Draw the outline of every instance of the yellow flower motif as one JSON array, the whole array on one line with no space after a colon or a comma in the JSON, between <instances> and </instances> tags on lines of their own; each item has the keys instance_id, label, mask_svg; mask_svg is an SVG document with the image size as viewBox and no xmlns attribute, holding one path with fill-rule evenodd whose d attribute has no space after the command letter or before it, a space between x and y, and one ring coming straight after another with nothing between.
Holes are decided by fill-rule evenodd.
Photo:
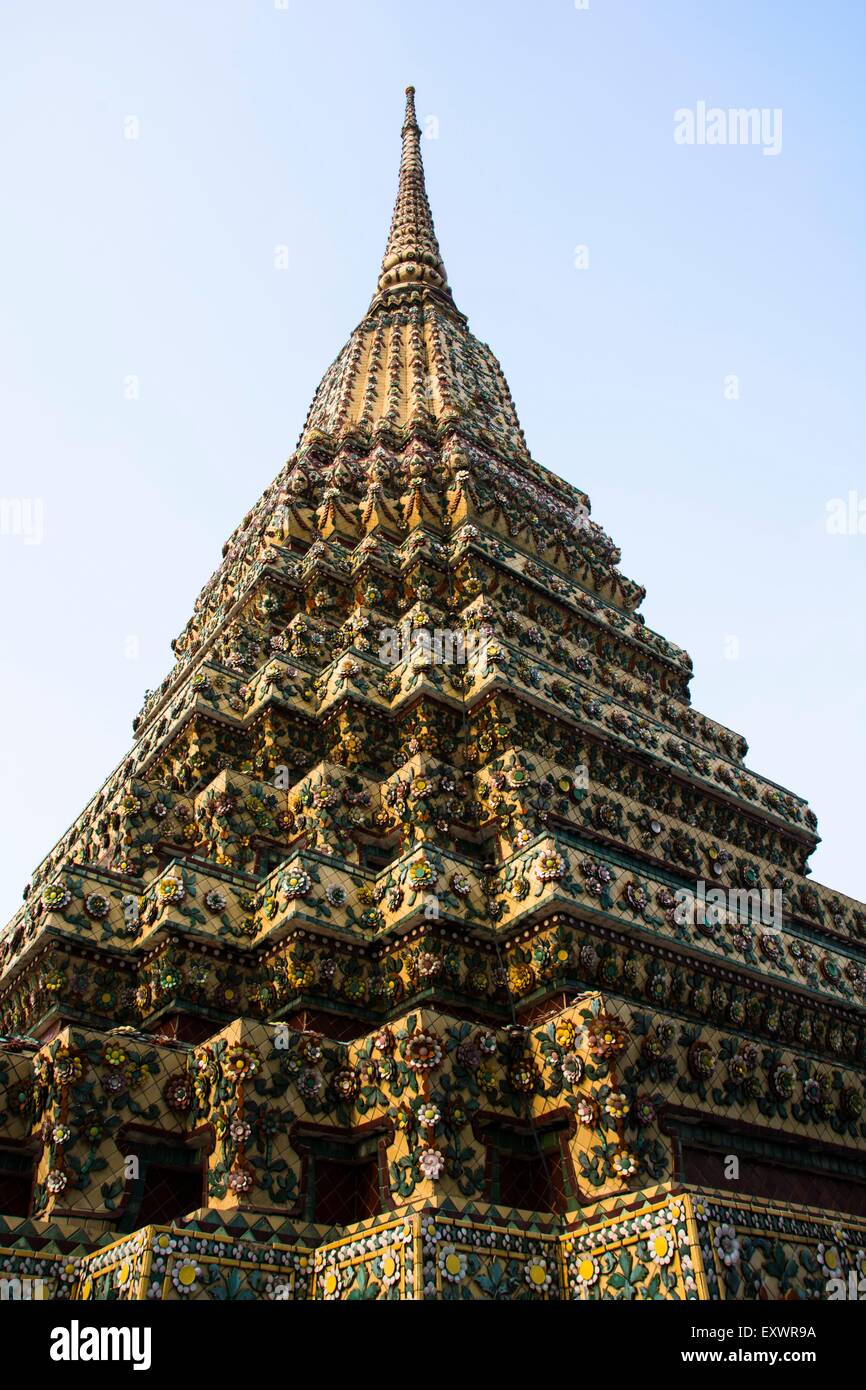
<instances>
[{"instance_id":1,"label":"yellow flower motif","mask_svg":"<svg viewBox=\"0 0 866 1390\"><path fill-rule=\"evenodd\" d=\"M289 981L292 986L300 989L308 987L315 980L315 970L310 964L294 965L289 971L288 974Z\"/></svg>"},{"instance_id":2,"label":"yellow flower motif","mask_svg":"<svg viewBox=\"0 0 866 1390\"><path fill-rule=\"evenodd\" d=\"M544 1259L535 1259L528 1263L525 1270L525 1278L531 1289L538 1293L545 1293L552 1285L552 1276Z\"/></svg>"},{"instance_id":3,"label":"yellow flower motif","mask_svg":"<svg viewBox=\"0 0 866 1390\"><path fill-rule=\"evenodd\" d=\"M157 887L158 895L168 900L172 900L183 896L183 886L180 880L175 878L169 877L160 882Z\"/></svg>"},{"instance_id":4,"label":"yellow flower motif","mask_svg":"<svg viewBox=\"0 0 866 1390\"><path fill-rule=\"evenodd\" d=\"M651 1239L649 1243L652 1257L660 1264L665 1264L669 1263L673 1256L674 1250L669 1238L664 1232L657 1232Z\"/></svg>"},{"instance_id":5,"label":"yellow flower motif","mask_svg":"<svg viewBox=\"0 0 866 1390\"><path fill-rule=\"evenodd\" d=\"M260 1060L253 1050L238 1044L229 1049L225 1055L223 1064L225 1073L237 1079L241 1080L256 1073L260 1067Z\"/></svg>"},{"instance_id":6,"label":"yellow flower motif","mask_svg":"<svg viewBox=\"0 0 866 1390\"><path fill-rule=\"evenodd\" d=\"M508 968L508 982L510 990L515 994L523 994L528 992L533 988L535 980L533 968L526 964L514 964Z\"/></svg>"},{"instance_id":7,"label":"yellow flower motif","mask_svg":"<svg viewBox=\"0 0 866 1390\"><path fill-rule=\"evenodd\" d=\"M575 1276L578 1283L588 1287L594 1284L598 1278L599 1272L599 1266L594 1258L587 1256L579 1262L575 1271Z\"/></svg>"}]
</instances>

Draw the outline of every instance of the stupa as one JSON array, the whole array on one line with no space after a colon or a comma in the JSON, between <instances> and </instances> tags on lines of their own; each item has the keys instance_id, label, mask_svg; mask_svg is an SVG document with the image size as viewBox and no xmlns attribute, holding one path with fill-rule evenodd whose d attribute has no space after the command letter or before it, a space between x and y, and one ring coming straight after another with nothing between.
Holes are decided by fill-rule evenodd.
<instances>
[{"instance_id":1,"label":"stupa","mask_svg":"<svg viewBox=\"0 0 866 1390\"><path fill-rule=\"evenodd\" d=\"M638 610L645 591L619 571L619 550L591 516L587 497L531 458L502 369L455 304L430 216L412 88L407 91L398 197L371 307L321 381L294 454L229 539L174 648L175 666L135 719L133 748L32 876L22 907L0 938L0 1274L20 1296L84 1299L819 1299L866 1270L866 1165L864 1112L866 907L809 880L817 822L804 800L745 767L746 741L690 705L688 653L648 628Z\"/></svg>"}]
</instances>

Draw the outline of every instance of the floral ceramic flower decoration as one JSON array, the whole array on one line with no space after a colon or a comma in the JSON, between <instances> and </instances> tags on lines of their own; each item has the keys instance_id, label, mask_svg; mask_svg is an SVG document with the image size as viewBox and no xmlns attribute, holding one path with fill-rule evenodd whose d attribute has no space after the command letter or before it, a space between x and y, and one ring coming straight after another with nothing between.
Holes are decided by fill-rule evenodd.
<instances>
[{"instance_id":1,"label":"floral ceramic flower decoration","mask_svg":"<svg viewBox=\"0 0 866 1390\"><path fill-rule=\"evenodd\" d=\"M587 891L593 896L602 899L606 899L608 887L612 881L612 874L607 866L587 859L581 866L581 871L585 878Z\"/></svg>"},{"instance_id":2,"label":"floral ceramic flower decoration","mask_svg":"<svg viewBox=\"0 0 866 1390\"><path fill-rule=\"evenodd\" d=\"M819 969L826 983L832 986L838 986L841 978L841 972L837 962L833 957L825 956L819 960Z\"/></svg>"},{"instance_id":3,"label":"floral ceramic flower decoration","mask_svg":"<svg viewBox=\"0 0 866 1390\"><path fill-rule=\"evenodd\" d=\"M309 874L303 870L299 870L285 874L280 884L286 899L290 900L307 897L312 887L312 881Z\"/></svg>"},{"instance_id":4,"label":"floral ceramic flower decoration","mask_svg":"<svg viewBox=\"0 0 866 1390\"><path fill-rule=\"evenodd\" d=\"M723 1265L728 1268L737 1265L740 1259L740 1245L735 1228L729 1224L721 1224L714 1229L713 1241L717 1256Z\"/></svg>"},{"instance_id":5,"label":"floral ceramic flower decoration","mask_svg":"<svg viewBox=\"0 0 866 1390\"><path fill-rule=\"evenodd\" d=\"M57 1054L54 1060L54 1071L57 1081L62 1084L72 1084L81 1080L85 1073L85 1059L78 1053L62 1048Z\"/></svg>"},{"instance_id":6,"label":"floral ceramic flower decoration","mask_svg":"<svg viewBox=\"0 0 866 1390\"><path fill-rule=\"evenodd\" d=\"M421 1150L418 1160L419 1167L424 1178L433 1181L438 1180L445 1171L445 1160L440 1152L432 1147L427 1147Z\"/></svg>"},{"instance_id":7,"label":"floral ceramic flower decoration","mask_svg":"<svg viewBox=\"0 0 866 1390\"><path fill-rule=\"evenodd\" d=\"M688 1057L689 1068L693 1076L699 1080L705 1080L712 1076L717 1063L717 1055L713 1047L705 1041L696 1041L690 1047Z\"/></svg>"},{"instance_id":8,"label":"floral ceramic flower decoration","mask_svg":"<svg viewBox=\"0 0 866 1390\"><path fill-rule=\"evenodd\" d=\"M778 937L768 933L764 932L759 934L759 944L762 954L769 960L775 964L780 963L783 959L784 953Z\"/></svg>"},{"instance_id":9,"label":"floral ceramic flower decoration","mask_svg":"<svg viewBox=\"0 0 866 1390\"><path fill-rule=\"evenodd\" d=\"M588 1127L593 1127L598 1123L599 1111L598 1103L591 1097L582 1095L577 1098L575 1109L575 1115L579 1122Z\"/></svg>"},{"instance_id":10,"label":"floral ceramic flower decoration","mask_svg":"<svg viewBox=\"0 0 866 1390\"><path fill-rule=\"evenodd\" d=\"M636 1156L628 1150L622 1149L613 1154L612 1167L615 1174L622 1179L626 1179L635 1175L639 1166Z\"/></svg>"},{"instance_id":11,"label":"floral ceramic flower decoration","mask_svg":"<svg viewBox=\"0 0 866 1390\"><path fill-rule=\"evenodd\" d=\"M658 1230L648 1238L648 1244L650 1257L656 1265L664 1267L672 1261L676 1252L674 1240L670 1232L663 1230Z\"/></svg>"},{"instance_id":12,"label":"floral ceramic flower decoration","mask_svg":"<svg viewBox=\"0 0 866 1390\"><path fill-rule=\"evenodd\" d=\"M816 1248L816 1258L826 1279L838 1277L842 1266L842 1258L836 1244L821 1242Z\"/></svg>"},{"instance_id":13,"label":"floral ceramic flower decoration","mask_svg":"<svg viewBox=\"0 0 866 1390\"><path fill-rule=\"evenodd\" d=\"M309 1068L300 1073L297 1082L298 1091L302 1098L308 1100L314 1100L321 1094L324 1088L324 1077L318 1069Z\"/></svg>"},{"instance_id":14,"label":"floral ceramic flower decoration","mask_svg":"<svg viewBox=\"0 0 866 1390\"><path fill-rule=\"evenodd\" d=\"M187 1297L192 1295L198 1291L202 1277L202 1267L193 1260L189 1259L175 1261L172 1267L171 1276L172 1283L178 1294Z\"/></svg>"},{"instance_id":15,"label":"floral ceramic flower decoration","mask_svg":"<svg viewBox=\"0 0 866 1390\"><path fill-rule=\"evenodd\" d=\"M527 993L535 986L535 972L528 963L517 962L509 966L507 972L507 981L510 992L516 996Z\"/></svg>"},{"instance_id":16,"label":"floral ceramic flower decoration","mask_svg":"<svg viewBox=\"0 0 866 1390\"><path fill-rule=\"evenodd\" d=\"M228 1048L224 1056L222 1064L225 1075L236 1081L243 1081L253 1076L259 1071L261 1064L259 1057L253 1050L246 1046L238 1044Z\"/></svg>"},{"instance_id":17,"label":"floral ceramic flower decoration","mask_svg":"<svg viewBox=\"0 0 866 1390\"><path fill-rule=\"evenodd\" d=\"M590 1288L599 1280L600 1268L597 1260L591 1256L585 1255L575 1261L573 1269L573 1276L577 1285L584 1288Z\"/></svg>"},{"instance_id":18,"label":"floral ceramic flower decoration","mask_svg":"<svg viewBox=\"0 0 866 1390\"><path fill-rule=\"evenodd\" d=\"M400 1279L401 1269L399 1256L394 1251L385 1251L374 1264L374 1272L377 1276L383 1288L387 1290L398 1283Z\"/></svg>"},{"instance_id":19,"label":"floral ceramic flower decoration","mask_svg":"<svg viewBox=\"0 0 866 1390\"><path fill-rule=\"evenodd\" d=\"M472 1039L464 1039L458 1046L456 1053L456 1062L462 1068L471 1073L476 1072L481 1065L484 1054L476 1041Z\"/></svg>"},{"instance_id":20,"label":"floral ceramic flower decoration","mask_svg":"<svg viewBox=\"0 0 866 1390\"><path fill-rule=\"evenodd\" d=\"M638 914L643 914L649 906L649 895L646 889L642 886L633 882L629 882L626 886L624 891L626 899L630 907Z\"/></svg>"},{"instance_id":21,"label":"floral ceramic flower decoration","mask_svg":"<svg viewBox=\"0 0 866 1390\"><path fill-rule=\"evenodd\" d=\"M170 1110L179 1114L185 1114L192 1108L194 1097L194 1086L192 1078L184 1073L170 1078L166 1083L162 1093Z\"/></svg>"},{"instance_id":22,"label":"floral ceramic flower decoration","mask_svg":"<svg viewBox=\"0 0 866 1390\"><path fill-rule=\"evenodd\" d=\"M434 866L424 859L414 861L410 866L408 878L411 886L416 889L432 888L435 884L438 876Z\"/></svg>"},{"instance_id":23,"label":"floral ceramic flower decoration","mask_svg":"<svg viewBox=\"0 0 866 1390\"><path fill-rule=\"evenodd\" d=\"M536 1090L540 1080L538 1068L535 1062L530 1057L524 1057L512 1063L509 1069L508 1077L510 1085L514 1091L524 1094L528 1094Z\"/></svg>"},{"instance_id":24,"label":"floral ceramic flower decoration","mask_svg":"<svg viewBox=\"0 0 866 1390\"><path fill-rule=\"evenodd\" d=\"M443 1243L438 1247L436 1255L436 1262L442 1278L446 1281L453 1284L460 1284L465 1280L468 1268L467 1258L465 1254L457 1250L453 1243Z\"/></svg>"},{"instance_id":25,"label":"floral ceramic flower decoration","mask_svg":"<svg viewBox=\"0 0 866 1390\"><path fill-rule=\"evenodd\" d=\"M534 870L536 877L543 883L559 881L564 875L566 871L566 863L562 855L557 852L541 854L537 859Z\"/></svg>"},{"instance_id":26,"label":"floral ceramic flower decoration","mask_svg":"<svg viewBox=\"0 0 866 1390\"><path fill-rule=\"evenodd\" d=\"M71 901L71 892L65 884L61 883L47 885L42 894L42 903L47 910L54 911L59 911L66 907Z\"/></svg>"},{"instance_id":27,"label":"floral ceramic flower decoration","mask_svg":"<svg viewBox=\"0 0 866 1390\"><path fill-rule=\"evenodd\" d=\"M768 1077L771 1091L779 1100L789 1100L793 1094L795 1081L795 1073L789 1065L784 1063L778 1063L771 1070Z\"/></svg>"},{"instance_id":28,"label":"floral ceramic flower decoration","mask_svg":"<svg viewBox=\"0 0 866 1390\"><path fill-rule=\"evenodd\" d=\"M160 902L168 904L178 904L185 898L185 887L182 879L175 875L169 875L159 881L156 888L157 898Z\"/></svg>"},{"instance_id":29,"label":"floral ceramic flower decoration","mask_svg":"<svg viewBox=\"0 0 866 1390\"><path fill-rule=\"evenodd\" d=\"M624 1027L615 1020L607 1016L600 1016L590 1020L587 1025L588 1047L594 1058L610 1059L619 1055L627 1044L628 1036Z\"/></svg>"},{"instance_id":30,"label":"floral ceramic flower decoration","mask_svg":"<svg viewBox=\"0 0 866 1390\"><path fill-rule=\"evenodd\" d=\"M373 1045L378 1051L386 1055L390 1055L394 1051L395 1045L395 1039L392 1030L388 1028L383 1028L376 1033L373 1040Z\"/></svg>"},{"instance_id":31,"label":"floral ceramic flower decoration","mask_svg":"<svg viewBox=\"0 0 866 1390\"><path fill-rule=\"evenodd\" d=\"M327 1301L333 1301L340 1297L342 1286L342 1280L341 1273L335 1262L330 1261L321 1270L318 1277L318 1282L322 1297Z\"/></svg>"},{"instance_id":32,"label":"floral ceramic flower decoration","mask_svg":"<svg viewBox=\"0 0 866 1390\"><path fill-rule=\"evenodd\" d=\"M356 1099L360 1090L360 1078L356 1070L350 1067L342 1067L335 1072L331 1080L331 1086L335 1095L343 1102L350 1102Z\"/></svg>"},{"instance_id":33,"label":"floral ceramic flower decoration","mask_svg":"<svg viewBox=\"0 0 866 1390\"><path fill-rule=\"evenodd\" d=\"M605 1098L603 1106L605 1114L614 1121L622 1120L629 1112L630 1106L629 1100L622 1091L610 1091Z\"/></svg>"},{"instance_id":34,"label":"floral ceramic flower decoration","mask_svg":"<svg viewBox=\"0 0 866 1390\"><path fill-rule=\"evenodd\" d=\"M438 1038L429 1032L419 1031L409 1036L403 1044L403 1058L407 1066L412 1070L419 1072L431 1070L441 1063L443 1056L442 1047Z\"/></svg>"},{"instance_id":35,"label":"floral ceramic flower decoration","mask_svg":"<svg viewBox=\"0 0 866 1390\"><path fill-rule=\"evenodd\" d=\"M442 972L443 964L442 958L429 951L421 951L416 960L416 965L419 977L425 980L435 979Z\"/></svg>"},{"instance_id":36,"label":"floral ceramic flower decoration","mask_svg":"<svg viewBox=\"0 0 866 1390\"><path fill-rule=\"evenodd\" d=\"M553 1273L547 1260L539 1258L535 1258L527 1261L525 1266L524 1277L532 1293L541 1296L549 1292L553 1284Z\"/></svg>"},{"instance_id":37,"label":"floral ceramic flower decoration","mask_svg":"<svg viewBox=\"0 0 866 1390\"><path fill-rule=\"evenodd\" d=\"M658 1105L654 1096L642 1095L637 1097L634 1106L634 1118L639 1127L646 1128L654 1124L658 1114Z\"/></svg>"},{"instance_id":38,"label":"floral ceramic flower decoration","mask_svg":"<svg viewBox=\"0 0 866 1390\"><path fill-rule=\"evenodd\" d=\"M584 1074L584 1065L581 1057L577 1053L569 1052L562 1057L561 1066L563 1077L570 1085L579 1084Z\"/></svg>"},{"instance_id":39,"label":"floral ceramic flower decoration","mask_svg":"<svg viewBox=\"0 0 866 1390\"><path fill-rule=\"evenodd\" d=\"M255 1177L253 1171L248 1165L237 1163L228 1175L228 1189L239 1196L248 1193L255 1187Z\"/></svg>"},{"instance_id":40,"label":"floral ceramic flower decoration","mask_svg":"<svg viewBox=\"0 0 866 1390\"><path fill-rule=\"evenodd\" d=\"M810 1077L804 1080L803 1087L803 1096L806 1103L810 1105L817 1105L821 1102L822 1096L822 1088L818 1079Z\"/></svg>"},{"instance_id":41,"label":"floral ceramic flower decoration","mask_svg":"<svg viewBox=\"0 0 866 1390\"><path fill-rule=\"evenodd\" d=\"M864 1107L864 1100L862 1090L854 1086L846 1086L841 1089L839 1100L841 1112L846 1118L856 1120L861 1117Z\"/></svg>"}]
</instances>

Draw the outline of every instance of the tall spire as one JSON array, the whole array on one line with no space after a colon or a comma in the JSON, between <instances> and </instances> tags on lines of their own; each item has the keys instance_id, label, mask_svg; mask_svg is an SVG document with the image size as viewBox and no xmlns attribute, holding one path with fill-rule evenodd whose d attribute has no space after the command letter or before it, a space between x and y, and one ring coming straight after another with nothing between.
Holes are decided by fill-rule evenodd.
<instances>
[{"instance_id":1,"label":"tall spire","mask_svg":"<svg viewBox=\"0 0 866 1390\"><path fill-rule=\"evenodd\" d=\"M406 89L406 108L402 131L402 152L397 196L373 306L405 290L431 290L453 304L445 270L436 236L426 191L420 143L421 131L417 121L414 102L415 88L409 85Z\"/></svg>"}]
</instances>

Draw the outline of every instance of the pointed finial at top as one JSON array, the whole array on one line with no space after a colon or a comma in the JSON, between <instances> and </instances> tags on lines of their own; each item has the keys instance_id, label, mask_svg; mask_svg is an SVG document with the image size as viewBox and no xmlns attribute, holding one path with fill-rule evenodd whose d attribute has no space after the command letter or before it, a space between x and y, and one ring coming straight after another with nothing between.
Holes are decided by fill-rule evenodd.
<instances>
[{"instance_id":1,"label":"pointed finial at top","mask_svg":"<svg viewBox=\"0 0 866 1390\"><path fill-rule=\"evenodd\" d=\"M406 108L401 134L402 148L398 191L387 245L373 305L384 295L401 290L428 288L453 303L434 228L426 191L420 141L421 131L415 112L415 88L411 85L405 88Z\"/></svg>"}]
</instances>

